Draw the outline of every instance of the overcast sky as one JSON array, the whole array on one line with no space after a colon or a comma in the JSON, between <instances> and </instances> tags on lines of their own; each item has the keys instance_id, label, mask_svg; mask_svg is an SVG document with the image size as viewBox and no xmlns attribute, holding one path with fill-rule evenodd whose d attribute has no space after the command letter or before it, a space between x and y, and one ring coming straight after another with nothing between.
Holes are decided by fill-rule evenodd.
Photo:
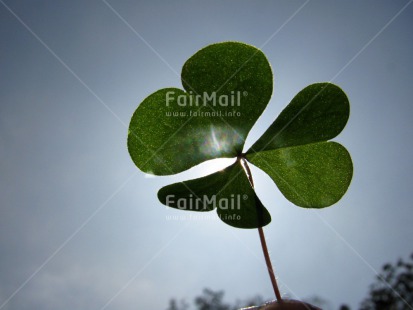
<instances>
[{"instance_id":1,"label":"overcast sky","mask_svg":"<svg viewBox=\"0 0 413 310\"><path fill-rule=\"evenodd\" d=\"M256 230L235 229L222 223L213 212L212 219L196 220L167 220L170 215L189 215L183 211L167 209L158 202L156 192L164 185L213 172L218 164L205 164L176 176L149 178L135 167L126 149L127 128L131 115L144 98L160 88L180 86L180 70L185 61L199 49L211 43L226 41L240 41L262 48L274 70L274 90L272 99L248 138L246 147L251 146L299 90L315 82L332 81L347 93L351 106L350 119L345 129L336 139L350 151L354 164L354 176L347 194L334 206L321 210L305 210L290 204L263 172L253 169L257 192L274 219L264 230L283 295L301 299L317 295L330 301L333 309L346 302L355 310L383 264L409 255L413 250L412 160L413 110L413 5L411 0L365 1L148 1L0 1L0 309L63 309L166 309L170 297L185 298L189 301L206 287L225 291L228 302L258 294L268 299L273 297Z\"/></svg>"}]
</instances>

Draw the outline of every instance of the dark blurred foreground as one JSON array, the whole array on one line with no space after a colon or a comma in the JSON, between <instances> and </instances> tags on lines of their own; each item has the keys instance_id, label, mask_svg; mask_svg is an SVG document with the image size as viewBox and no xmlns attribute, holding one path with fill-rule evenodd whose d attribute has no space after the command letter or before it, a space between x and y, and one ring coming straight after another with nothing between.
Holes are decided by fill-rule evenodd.
<instances>
[{"instance_id":1,"label":"dark blurred foreground","mask_svg":"<svg viewBox=\"0 0 413 310\"><path fill-rule=\"evenodd\" d=\"M380 274L376 277L376 281L371 285L369 294L360 304L359 310L413 310L413 252L407 262L401 259L395 264L388 263L383 266ZM237 310L244 307L263 305L266 301L261 296L257 296L244 300L236 301L233 305L223 301L224 291L215 291L208 289L204 289L201 295L196 297L191 305L183 299L179 300L171 299L167 310ZM328 301L318 297L315 297L305 301L326 310L330 309ZM346 305L342 305L338 310L352 310Z\"/></svg>"}]
</instances>

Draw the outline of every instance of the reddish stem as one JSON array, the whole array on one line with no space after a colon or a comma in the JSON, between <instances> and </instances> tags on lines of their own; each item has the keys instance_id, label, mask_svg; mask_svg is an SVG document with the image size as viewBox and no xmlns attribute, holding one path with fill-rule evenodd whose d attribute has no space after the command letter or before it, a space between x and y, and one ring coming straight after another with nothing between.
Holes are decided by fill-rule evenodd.
<instances>
[{"instance_id":1,"label":"reddish stem","mask_svg":"<svg viewBox=\"0 0 413 310\"><path fill-rule=\"evenodd\" d=\"M261 243L267 267L271 281L274 291L276 298L278 302L282 301L281 295L279 291L275 276L272 265L269 255L263 230L260 226L258 229Z\"/></svg>"},{"instance_id":2,"label":"reddish stem","mask_svg":"<svg viewBox=\"0 0 413 310\"><path fill-rule=\"evenodd\" d=\"M266 243L264 232L262 227L259 227L258 230L262 248L267 268L271 281L276 298L278 302L282 301L281 295L279 290L278 287L273 269L268 250ZM241 163L245 170L247 174L250 183L253 188L254 188L254 184L251 172L249 167L245 158L241 157Z\"/></svg>"}]
</instances>

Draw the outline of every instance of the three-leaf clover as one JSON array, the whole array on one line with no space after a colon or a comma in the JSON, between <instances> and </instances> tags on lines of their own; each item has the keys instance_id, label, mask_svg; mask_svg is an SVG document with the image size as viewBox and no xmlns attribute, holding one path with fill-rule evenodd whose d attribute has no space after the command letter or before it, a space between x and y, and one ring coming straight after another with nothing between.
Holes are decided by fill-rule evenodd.
<instances>
[{"instance_id":1,"label":"three-leaf clover","mask_svg":"<svg viewBox=\"0 0 413 310\"><path fill-rule=\"evenodd\" d=\"M158 196L161 203L177 209L196 211L209 211L216 209L221 220L232 226L242 228L259 228L271 222L270 214L260 201L251 183L247 161L266 172L288 200L298 206L308 208L323 208L336 203L345 193L351 181L353 168L351 158L346 149L340 143L328 141L338 135L346 125L349 115L349 103L346 95L339 87L330 83L317 83L308 86L298 93L272 124L251 148L243 152L244 143L250 130L266 107L271 97L273 88L273 74L269 62L260 50L252 46L236 42L225 42L210 45L200 50L187 60L182 69L181 77L184 90L176 88L164 88L148 96L137 108L131 119L128 136L128 149L132 159L138 168L149 174L168 175L179 173L207 160L224 157L237 159L233 164L225 169L201 178L173 184L159 189Z\"/></svg>"}]
</instances>

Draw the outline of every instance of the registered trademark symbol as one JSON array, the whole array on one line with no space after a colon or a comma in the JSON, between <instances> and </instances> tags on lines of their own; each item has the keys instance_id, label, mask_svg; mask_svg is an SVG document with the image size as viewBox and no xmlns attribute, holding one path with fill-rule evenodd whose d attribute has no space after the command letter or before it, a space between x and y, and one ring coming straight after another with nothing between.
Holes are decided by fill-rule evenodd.
<instances>
[{"instance_id":1,"label":"registered trademark symbol","mask_svg":"<svg viewBox=\"0 0 413 310\"><path fill-rule=\"evenodd\" d=\"M243 200L247 200L248 199L248 195L246 194L243 195Z\"/></svg>"},{"instance_id":2,"label":"registered trademark symbol","mask_svg":"<svg viewBox=\"0 0 413 310\"><path fill-rule=\"evenodd\" d=\"M244 97L248 96L248 92L247 91L243 91L243 95Z\"/></svg>"}]
</instances>

